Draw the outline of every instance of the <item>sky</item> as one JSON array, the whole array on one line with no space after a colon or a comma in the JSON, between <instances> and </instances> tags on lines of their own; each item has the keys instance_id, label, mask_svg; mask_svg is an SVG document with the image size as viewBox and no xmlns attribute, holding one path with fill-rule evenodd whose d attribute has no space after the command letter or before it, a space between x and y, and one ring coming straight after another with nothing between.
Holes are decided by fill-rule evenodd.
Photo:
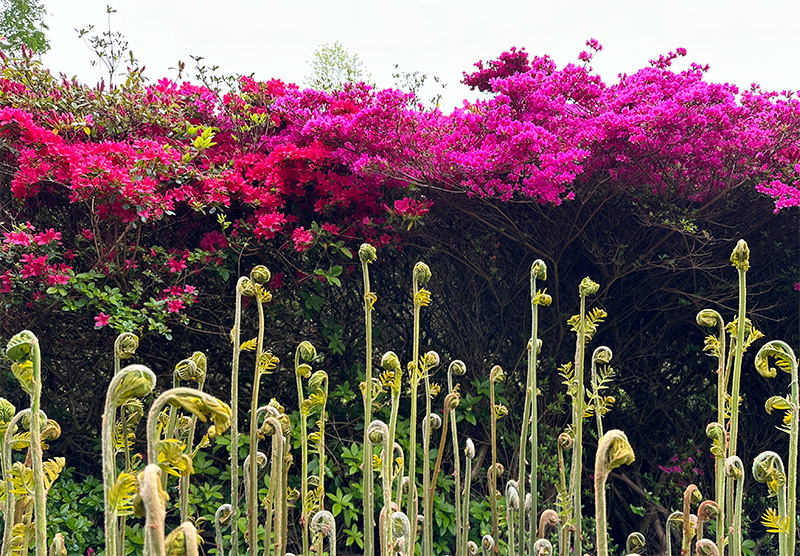
<instances>
[{"instance_id":1,"label":"sky","mask_svg":"<svg viewBox=\"0 0 800 556\"><path fill-rule=\"evenodd\" d=\"M447 86L442 90L431 86L422 91L423 99L442 92L441 108L446 112L480 96L460 83L463 71L472 71L474 62L491 60L512 46L523 47L531 54L549 54L560 67L576 61L588 38L596 38L604 47L591 64L607 83L614 83L620 73L633 73L652 59L682 46L689 51L678 70L693 62L710 65L709 81L734 83L745 89L755 82L767 90L800 90L800 4L795 0L672 0L667 2L643 0L259 0L44 0L51 50L42 59L46 67L93 84L104 74L90 63L95 56L75 31L94 23L94 34L108 29L107 4L118 11L111 18L112 31L122 33L151 81L176 77L178 61L186 62L188 79L195 76L193 56L202 56L207 66L217 65L222 75L253 74L258 79L276 78L304 85L312 55L322 43L339 41L360 57L378 88L394 86L394 64L402 71L438 76Z\"/></svg>"}]
</instances>

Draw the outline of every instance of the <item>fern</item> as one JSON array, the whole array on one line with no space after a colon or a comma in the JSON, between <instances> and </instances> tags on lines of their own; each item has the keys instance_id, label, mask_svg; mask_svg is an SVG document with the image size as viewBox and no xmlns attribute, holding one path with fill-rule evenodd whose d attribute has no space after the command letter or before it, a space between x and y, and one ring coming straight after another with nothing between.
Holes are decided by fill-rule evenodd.
<instances>
[{"instance_id":1,"label":"fern","mask_svg":"<svg viewBox=\"0 0 800 556\"><path fill-rule=\"evenodd\" d=\"M761 522L770 533L785 534L789 534L789 518L785 516L781 517L774 509L768 508L761 517Z\"/></svg>"}]
</instances>

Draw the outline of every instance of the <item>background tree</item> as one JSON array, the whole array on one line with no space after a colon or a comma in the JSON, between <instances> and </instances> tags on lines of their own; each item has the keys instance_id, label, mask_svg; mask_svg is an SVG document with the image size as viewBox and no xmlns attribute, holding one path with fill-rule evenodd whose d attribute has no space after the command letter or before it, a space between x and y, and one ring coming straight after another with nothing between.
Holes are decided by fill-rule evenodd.
<instances>
[{"instance_id":1,"label":"background tree","mask_svg":"<svg viewBox=\"0 0 800 556\"><path fill-rule=\"evenodd\" d=\"M45 34L49 27L43 22L46 12L42 0L3 0L0 15L0 36L5 37L11 50L15 52L19 51L21 46L24 45L32 50L34 54L41 55L50 50L50 44Z\"/></svg>"},{"instance_id":2,"label":"background tree","mask_svg":"<svg viewBox=\"0 0 800 556\"><path fill-rule=\"evenodd\" d=\"M305 77L307 85L314 89L329 92L342 89L345 83L369 82L371 76L361 59L338 41L331 43L323 43L315 51L312 58L308 63L312 72Z\"/></svg>"}]
</instances>

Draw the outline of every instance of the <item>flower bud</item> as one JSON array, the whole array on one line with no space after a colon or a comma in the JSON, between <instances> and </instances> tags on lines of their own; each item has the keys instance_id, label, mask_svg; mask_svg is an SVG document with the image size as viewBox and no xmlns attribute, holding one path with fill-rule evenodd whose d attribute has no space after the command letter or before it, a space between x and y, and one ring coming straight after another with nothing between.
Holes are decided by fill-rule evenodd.
<instances>
[{"instance_id":1,"label":"flower bud","mask_svg":"<svg viewBox=\"0 0 800 556\"><path fill-rule=\"evenodd\" d=\"M745 271L749 269L749 261L750 251L746 242L741 238L738 242L731 255L730 261L735 268Z\"/></svg>"},{"instance_id":2,"label":"flower bud","mask_svg":"<svg viewBox=\"0 0 800 556\"><path fill-rule=\"evenodd\" d=\"M271 278L271 274L267 267L262 265L258 265L251 270L250 275L250 279L256 284L261 285L265 285L269 282Z\"/></svg>"},{"instance_id":3,"label":"flower bud","mask_svg":"<svg viewBox=\"0 0 800 556\"><path fill-rule=\"evenodd\" d=\"M363 243L360 247L358 251L359 257L362 263L371 263L377 261L377 255L375 247L374 247L368 243Z\"/></svg>"},{"instance_id":4,"label":"flower bud","mask_svg":"<svg viewBox=\"0 0 800 556\"><path fill-rule=\"evenodd\" d=\"M418 262L414 267L413 272L413 276L419 285L423 285L429 281L431 277L431 273L430 269L427 264L422 262Z\"/></svg>"}]
</instances>

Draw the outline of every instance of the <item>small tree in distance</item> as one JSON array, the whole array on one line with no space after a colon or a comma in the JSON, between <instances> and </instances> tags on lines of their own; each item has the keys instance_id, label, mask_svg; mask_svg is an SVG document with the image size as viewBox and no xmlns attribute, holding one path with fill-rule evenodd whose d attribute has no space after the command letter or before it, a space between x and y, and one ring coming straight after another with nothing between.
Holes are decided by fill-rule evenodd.
<instances>
[{"instance_id":1,"label":"small tree in distance","mask_svg":"<svg viewBox=\"0 0 800 556\"><path fill-rule=\"evenodd\" d=\"M345 83L368 82L371 77L362 60L337 40L332 43L322 43L315 51L312 58L308 63L312 72L305 77L306 85L311 88L328 92L342 89Z\"/></svg>"},{"instance_id":2,"label":"small tree in distance","mask_svg":"<svg viewBox=\"0 0 800 556\"><path fill-rule=\"evenodd\" d=\"M50 44L45 34L49 28L43 21L46 11L41 0L2 0L2 11L0 11L0 35L7 41L8 48L14 52L18 52L23 45L29 48L37 55L41 55L50 50Z\"/></svg>"}]
</instances>

